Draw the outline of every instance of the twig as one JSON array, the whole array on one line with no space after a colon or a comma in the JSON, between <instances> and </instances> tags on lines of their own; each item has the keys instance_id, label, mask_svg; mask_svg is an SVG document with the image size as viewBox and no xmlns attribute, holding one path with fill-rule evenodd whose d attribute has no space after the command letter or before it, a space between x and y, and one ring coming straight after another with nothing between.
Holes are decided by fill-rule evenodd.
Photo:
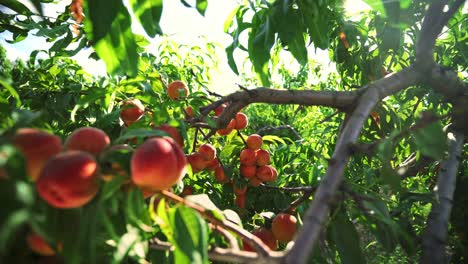
<instances>
[{"instance_id":1,"label":"twig","mask_svg":"<svg viewBox=\"0 0 468 264\"><path fill-rule=\"evenodd\" d=\"M237 131L237 134L241 139L244 144L245 147L247 147L247 142L245 140L243 136L239 130L235 130Z\"/></svg>"},{"instance_id":2,"label":"twig","mask_svg":"<svg viewBox=\"0 0 468 264\"><path fill-rule=\"evenodd\" d=\"M305 191L302 196L297 199L290 204L289 206L282 210L280 211L286 213L290 213L302 203L308 200L315 190L316 189L312 190Z\"/></svg>"},{"instance_id":3,"label":"twig","mask_svg":"<svg viewBox=\"0 0 468 264\"><path fill-rule=\"evenodd\" d=\"M280 187L267 185L263 183L260 186L263 188L269 189L273 189L283 191L291 192L296 193L303 192L307 192L316 190L317 186L308 186L290 187Z\"/></svg>"},{"instance_id":4,"label":"twig","mask_svg":"<svg viewBox=\"0 0 468 264\"><path fill-rule=\"evenodd\" d=\"M463 144L464 138L463 134L452 133L448 133L449 147L449 156L447 160L443 161L439 172L437 183L435 190L437 201L433 203L431 212L430 212L422 243L423 249L423 253L421 259L421 263L444 263L448 262L445 252L445 244L447 240L448 233L448 225L452 207L453 197L456 185L456 181L461 152L463 148Z\"/></svg>"}]
</instances>

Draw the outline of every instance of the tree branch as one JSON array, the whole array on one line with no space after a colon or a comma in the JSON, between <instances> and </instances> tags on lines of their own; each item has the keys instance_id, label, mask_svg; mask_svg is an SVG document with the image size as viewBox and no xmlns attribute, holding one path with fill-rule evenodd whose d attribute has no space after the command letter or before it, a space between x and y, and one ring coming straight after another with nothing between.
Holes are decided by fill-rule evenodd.
<instances>
[{"instance_id":1,"label":"tree branch","mask_svg":"<svg viewBox=\"0 0 468 264\"><path fill-rule=\"evenodd\" d=\"M299 233L294 245L286 256L286 263L306 263L317 242L322 226L328 215L331 203L339 188L343 180L345 167L349 160L351 152L348 146L357 140L364 122L368 117L376 103L385 97L417 83L420 81L420 76L414 67L409 67L397 73L376 81L366 88L365 92L359 99L357 106L343 130L339 138L337 143L325 177L319 186L309 208L304 215L304 224Z\"/></svg>"},{"instance_id":2,"label":"tree branch","mask_svg":"<svg viewBox=\"0 0 468 264\"><path fill-rule=\"evenodd\" d=\"M447 263L445 252L445 245L447 238L449 220L452 207L453 195L455 190L458 167L460 161L460 157L463 147L464 135L460 134L448 132L449 148L449 157L442 163L438 177L437 184L434 190L436 195L437 200L433 205L432 209L428 217L428 221L422 243L423 247L423 252L421 260L421 263Z\"/></svg>"}]
</instances>

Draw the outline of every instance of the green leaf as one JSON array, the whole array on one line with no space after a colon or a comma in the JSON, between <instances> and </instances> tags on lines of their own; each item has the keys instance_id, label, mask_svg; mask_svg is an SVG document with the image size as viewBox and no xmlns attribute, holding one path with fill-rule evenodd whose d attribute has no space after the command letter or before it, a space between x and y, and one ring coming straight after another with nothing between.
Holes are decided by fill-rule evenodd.
<instances>
[{"instance_id":1,"label":"green leaf","mask_svg":"<svg viewBox=\"0 0 468 264\"><path fill-rule=\"evenodd\" d=\"M15 100L16 102L16 107L20 107L22 105L20 97L17 91L10 85L11 81L9 80L3 79L5 78L0 78L0 86L3 86L11 95Z\"/></svg>"},{"instance_id":2,"label":"green leaf","mask_svg":"<svg viewBox=\"0 0 468 264\"><path fill-rule=\"evenodd\" d=\"M208 1L206 0L196 0L196 8L199 13L204 16L205 14L208 3Z\"/></svg>"},{"instance_id":3,"label":"green leaf","mask_svg":"<svg viewBox=\"0 0 468 264\"><path fill-rule=\"evenodd\" d=\"M434 160L439 160L443 158L448 148L446 137L445 133L443 131L443 127L440 121L439 122L433 123L421 129L419 129L413 132L413 136L416 144L420 150L422 154L430 157L436 159Z\"/></svg>"},{"instance_id":4,"label":"green leaf","mask_svg":"<svg viewBox=\"0 0 468 264\"><path fill-rule=\"evenodd\" d=\"M268 64L270 57L270 51L274 44L275 40L275 34L270 20L267 16L266 19L262 26L258 27L252 27L252 30L249 35L249 46L248 48L249 56L253 64L254 68L256 72L259 76L261 81L264 86L270 86L270 76ZM261 19L262 13L256 13L253 19L253 23L262 23L259 21Z\"/></svg>"},{"instance_id":5,"label":"green leaf","mask_svg":"<svg viewBox=\"0 0 468 264\"><path fill-rule=\"evenodd\" d=\"M391 135L389 138L381 142L378 147L378 155L382 163L382 167L380 170L380 175L383 181L391 187L395 192L399 192L401 188L400 181L401 183L401 177L396 173L392 167L391 163L390 163L394 154L395 148L393 142L393 138Z\"/></svg>"},{"instance_id":6,"label":"green leaf","mask_svg":"<svg viewBox=\"0 0 468 264\"><path fill-rule=\"evenodd\" d=\"M368 4L374 10L378 12L384 17L386 17L386 12L385 7L383 3L383 1L379 0L364 0L364 2Z\"/></svg>"},{"instance_id":7,"label":"green leaf","mask_svg":"<svg viewBox=\"0 0 468 264\"><path fill-rule=\"evenodd\" d=\"M123 142L129 139L136 138L156 137L157 136L165 136L169 135L165 132L161 130L159 130L139 128L140 129L129 129L125 131L123 135L116 139L116 142L119 143Z\"/></svg>"},{"instance_id":8,"label":"green leaf","mask_svg":"<svg viewBox=\"0 0 468 264\"><path fill-rule=\"evenodd\" d=\"M341 261L341 263L347 264L362 263L366 263L366 262L361 250L359 237L356 229L353 223L349 219L348 215L344 209L340 209L340 210L335 216L331 225L331 232L333 240L337 247Z\"/></svg>"},{"instance_id":9,"label":"green leaf","mask_svg":"<svg viewBox=\"0 0 468 264\"><path fill-rule=\"evenodd\" d=\"M163 0L130 0L131 5L134 13L140 23L143 27L145 31L150 37L154 37L155 35L163 33L161 28L159 24L163 8Z\"/></svg>"},{"instance_id":10,"label":"green leaf","mask_svg":"<svg viewBox=\"0 0 468 264\"><path fill-rule=\"evenodd\" d=\"M198 194L196 195L190 195L185 198L186 199L203 207L210 210L216 211L220 211L220 210L211 200L207 194Z\"/></svg>"},{"instance_id":11,"label":"green leaf","mask_svg":"<svg viewBox=\"0 0 468 264\"><path fill-rule=\"evenodd\" d=\"M175 255L175 263L208 263L208 232L206 222L194 210L184 206L179 206L171 216L171 221L174 233L173 237L176 248L174 253Z\"/></svg>"},{"instance_id":12,"label":"green leaf","mask_svg":"<svg viewBox=\"0 0 468 264\"><path fill-rule=\"evenodd\" d=\"M90 35L95 49L99 57L105 62L108 72L112 74L124 74L134 76L137 74L138 66L138 59L136 39L131 29L131 21L130 14L120 0L113 0L109 1L87 1L88 5L86 10L88 10L90 19L85 20L85 32Z\"/></svg>"},{"instance_id":13,"label":"green leaf","mask_svg":"<svg viewBox=\"0 0 468 264\"><path fill-rule=\"evenodd\" d=\"M15 0L2 0L2 1L0 5L6 6L8 8L18 13L18 14L27 15L25 16L32 14L32 12L24 5L19 1Z\"/></svg>"},{"instance_id":14,"label":"green leaf","mask_svg":"<svg viewBox=\"0 0 468 264\"><path fill-rule=\"evenodd\" d=\"M4 250L7 250L7 246L10 240L15 233L16 230L23 224L27 222L30 217L30 212L26 209L22 209L17 211L16 211L8 216L0 227L0 253L4 253Z\"/></svg>"}]
</instances>

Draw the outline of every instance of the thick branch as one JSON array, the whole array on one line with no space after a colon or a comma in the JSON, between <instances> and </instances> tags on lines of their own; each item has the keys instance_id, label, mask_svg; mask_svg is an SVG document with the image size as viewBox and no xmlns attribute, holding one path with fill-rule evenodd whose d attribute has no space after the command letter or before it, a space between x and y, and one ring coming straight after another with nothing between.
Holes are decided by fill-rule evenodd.
<instances>
[{"instance_id":1,"label":"thick branch","mask_svg":"<svg viewBox=\"0 0 468 264\"><path fill-rule=\"evenodd\" d=\"M449 147L449 158L442 163L435 190L437 200L433 205L432 209L428 217L428 221L424 236L423 237L423 252L421 260L421 263L447 263L445 252L445 244L447 240L447 236L449 220L452 207L453 196L456 185L456 180L460 156L463 146L464 137L462 134L452 133L448 133Z\"/></svg>"},{"instance_id":2,"label":"thick branch","mask_svg":"<svg viewBox=\"0 0 468 264\"><path fill-rule=\"evenodd\" d=\"M225 127L234 115L242 108L252 103L286 104L297 104L309 106L326 106L341 109L345 109L351 106L355 102L359 95L360 90L352 91L328 91L306 90L284 90L264 88L258 88L256 89L239 91L223 98L217 101L201 110L202 115L206 115L212 110L224 103L229 102L228 106L223 112L218 121L219 123L219 127Z\"/></svg>"},{"instance_id":3,"label":"thick branch","mask_svg":"<svg viewBox=\"0 0 468 264\"><path fill-rule=\"evenodd\" d=\"M286 263L306 263L317 242L322 226L328 215L330 205L342 182L344 170L349 160L351 152L349 146L357 140L364 122L377 102L385 97L417 83L421 77L413 67L409 67L395 74L383 79L378 80L368 87L359 100L357 106L343 130L336 145L335 150L324 178L317 190L309 208L304 215L304 224L298 235L294 245L286 257Z\"/></svg>"}]
</instances>

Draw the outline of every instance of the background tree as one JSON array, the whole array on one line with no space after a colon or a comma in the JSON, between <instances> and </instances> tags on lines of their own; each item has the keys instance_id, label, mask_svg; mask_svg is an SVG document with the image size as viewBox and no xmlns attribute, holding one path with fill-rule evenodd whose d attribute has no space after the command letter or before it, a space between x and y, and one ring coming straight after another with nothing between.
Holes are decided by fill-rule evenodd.
<instances>
[{"instance_id":1,"label":"background tree","mask_svg":"<svg viewBox=\"0 0 468 264\"><path fill-rule=\"evenodd\" d=\"M131 23L140 23L149 37L164 38L159 23L163 7L162 1L88 1L75 0L56 18L42 16L42 9L48 1L31 1L37 10L13 0L0 3L0 30L13 33L12 43L20 41L33 33L54 43L49 50L32 52L29 62L8 62L0 49L0 107L1 111L0 166L0 194L5 205L0 211L0 259L11 262L52 261L102 263L193 262L304 263L308 262L381 263L419 262L424 263L464 262L467 258L465 192L467 170L465 138L468 91L465 79L467 75L466 12L463 1L367 1L374 9L366 15L346 17L340 1L279 0L273 1L248 1L238 6L227 20L225 30L234 40L226 49L229 66L245 80L236 92L223 97L210 91L211 70L216 67L215 44L208 42L202 46L179 45L168 38L160 43L159 54L148 54L144 48L149 41L131 31ZM91 126L105 130L113 145L127 143L138 150L146 138L166 136L172 133L158 128L168 125L177 128L183 139L183 149L191 165L187 176L170 191L162 190L144 200L145 193L130 182L132 152L127 149L97 159L99 170L99 191L92 201L76 209L56 209L41 198L26 171L28 155L18 147L18 128L38 127L65 139L77 128ZM255 181L246 176L245 165L258 170L261 165L246 164L242 152L249 146L247 136L255 133L262 135L264 144L260 146L271 154L271 164L277 172L277 178ZM109 75L104 77L89 76L70 57L86 47L94 47L94 57L105 61ZM276 225L275 215L286 213L297 217L299 229L292 242L281 241L277 251L275 239L283 240L276 231L272 241L265 234ZM214 173L193 161L199 146L209 142L217 151L218 167ZM141 119L128 126L119 118L129 97L140 100L145 109ZM310 47L327 50L337 69L329 74L309 57ZM183 80L188 86L181 100L172 100L165 90L174 80ZM249 126L233 132L229 124L241 110L249 117ZM240 69L234 55L238 50L247 52L250 63ZM194 4L182 1L188 8L195 8L202 16L210 2L197 0ZM299 71L293 71L283 59L288 52L299 63ZM34 248L38 243L31 234L39 235L49 246L48 250ZM36 59L39 52L47 54L46 59ZM36 253L23 250L27 243ZM56 252L56 256L39 256L45 253Z\"/></svg>"}]
</instances>

